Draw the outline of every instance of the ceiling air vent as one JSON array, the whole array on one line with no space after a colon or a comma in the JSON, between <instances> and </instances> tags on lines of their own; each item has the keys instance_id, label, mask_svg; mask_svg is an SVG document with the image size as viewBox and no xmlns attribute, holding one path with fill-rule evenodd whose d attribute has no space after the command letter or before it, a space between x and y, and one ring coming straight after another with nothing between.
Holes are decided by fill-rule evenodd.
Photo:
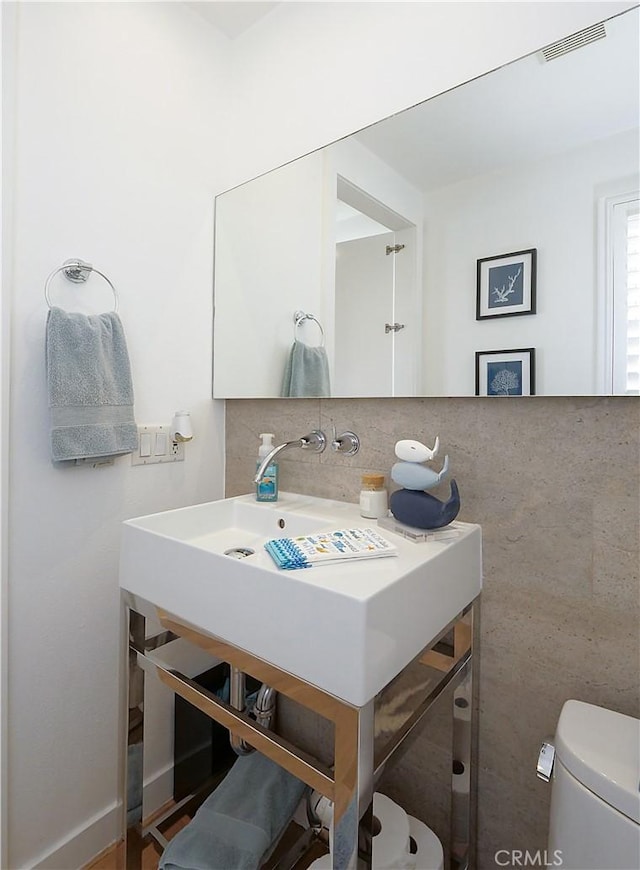
<instances>
[{"instance_id":1,"label":"ceiling air vent","mask_svg":"<svg viewBox=\"0 0 640 870\"><path fill-rule=\"evenodd\" d=\"M562 56L574 50L578 49L602 38L606 37L606 31L603 23L599 23L590 27L570 35L542 49L541 54L542 58L547 62Z\"/></svg>"}]
</instances>

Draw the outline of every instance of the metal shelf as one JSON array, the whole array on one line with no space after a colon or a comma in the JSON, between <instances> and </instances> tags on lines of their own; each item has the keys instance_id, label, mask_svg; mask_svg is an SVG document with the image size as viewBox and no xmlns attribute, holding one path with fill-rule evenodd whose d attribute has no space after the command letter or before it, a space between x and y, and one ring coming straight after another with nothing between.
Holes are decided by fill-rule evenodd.
<instances>
[{"instance_id":1,"label":"metal shelf","mask_svg":"<svg viewBox=\"0 0 640 870\"><path fill-rule=\"evenodd\" d=\"M341 868L356 868L358 855L366 868L371 868L373 782L446 688L454 686L453 717L452 828L449 849L452 867L474 868L475 856L477 706L473 678L479 619L479 597L435 638L366 706L357 708L251 654L182 621L139 598L123 593L128 633L127 724L124 783L122 791L124 851L127 870L141 870L141 853L147 831L142 828L142 771L144 700L144 666L153 665L161 681L170 689L334 803L332 841L344 844L340 852L352 856ZM247 716L196 683L162 654L179 637L200 651L241 670L334 724L333 763L328 765ZM393 734L381 731L381 710L409 686L415 702ZM152 637L146 637L148 616L160 622L164 631Z\"/></svg>"}]
</instances>

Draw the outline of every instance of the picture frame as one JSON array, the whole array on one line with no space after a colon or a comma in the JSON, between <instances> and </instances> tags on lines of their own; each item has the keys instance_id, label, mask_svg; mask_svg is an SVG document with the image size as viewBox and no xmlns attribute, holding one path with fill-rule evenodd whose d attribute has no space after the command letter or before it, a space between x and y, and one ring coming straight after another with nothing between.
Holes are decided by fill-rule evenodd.
<instances>
[{"instance_id":1,"label":"picture frame","mask_svg":"<svg viewBox=\"0 0 640 870\"><path fill-rule=\"evenodd\" d=\"M536 313L536 286L537 248L483 258L477 260L477 281L476 320L482 320L508 316L528 315Z\"/></svg>"},{"instance_id":2,"label":"picture frame","mask_svg":"<svg viewBox=\"0 0 640 870\"><path fill-rule=\"evenodd\" d=\"M475 356L475 396L535 396L535 348L521 348L515 349L476 351Z\"/></svg>"}]
</instances>

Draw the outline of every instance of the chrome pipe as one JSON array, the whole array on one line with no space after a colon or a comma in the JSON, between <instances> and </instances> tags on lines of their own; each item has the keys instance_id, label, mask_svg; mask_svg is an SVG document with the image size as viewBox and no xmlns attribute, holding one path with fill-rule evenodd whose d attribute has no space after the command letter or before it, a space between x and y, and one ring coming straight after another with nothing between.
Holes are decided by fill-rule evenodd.
<instances>
[{"instance_id":1,"label":"chrome pipe","mask_svg":"<svg viewBox=\"0 0 640 870\"><path fill-rule=\"evenodd\" d=\"M259 689L253 711L257 723L267 729L271 729L276 710L277 696L277 692L274 688L263 683Z\"/></svg>"},{"instance_id":2,"label":"chrome pipe","mask_svg":"<svg viewBox=\"0 0 640 870\"><path fill-rule=\"evenodd\" d=\"M258 692L252 711L248 711L254 716L257 723L266 729L270 729L275 715L277 694L275 689L263 683ZM246 674L238 668L231 666L230 675L230 705L241 712L245 711L246 705ZM240 756L248 755L255 751L253 747L244 740L230 732L230 744L235 753Z\"/></svg>"}]
</instances>

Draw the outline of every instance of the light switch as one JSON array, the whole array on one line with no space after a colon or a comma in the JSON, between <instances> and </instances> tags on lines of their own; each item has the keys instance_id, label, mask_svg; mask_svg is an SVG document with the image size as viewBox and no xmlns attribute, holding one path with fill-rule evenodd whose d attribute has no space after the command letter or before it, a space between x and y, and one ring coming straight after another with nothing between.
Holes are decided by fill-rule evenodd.
<instances>
[{"instance_id":1,"label":"light switch","mask_svg":"<svg viewBox=\"0 0 640 870\"><path fill-rule=\"evenodd\" d=\"M149 465L180 462L185 460L185 448L183 443L174 443L170 435L170 424L144 424L138 425L139 441L139 449L131 454L131 463L135 466Z\"/></svg>"}]
</instances>

